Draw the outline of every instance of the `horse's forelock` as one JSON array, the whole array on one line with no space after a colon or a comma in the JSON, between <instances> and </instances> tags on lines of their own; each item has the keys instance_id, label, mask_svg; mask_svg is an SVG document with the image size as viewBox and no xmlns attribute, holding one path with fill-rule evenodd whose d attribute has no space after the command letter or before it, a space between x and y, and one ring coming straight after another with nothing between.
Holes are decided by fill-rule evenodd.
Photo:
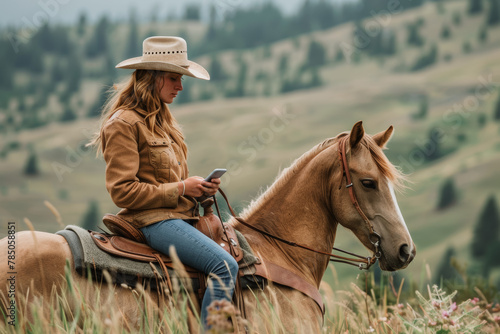
<instances>
[{"instance_id":1,"label":"horse's forelock","mask_svg":"<svg viewBox=\"0 0 500 334\"><path fill-rule=\"evenodd\" d=\"M391 181L395 189L400 189L404 188L404 182L406 179L404 175L399 168L392 164L389 160L384 153L382 148L378 146L371 136L365 135L361 142L369 151L374 161L381 173Z\"/></svg>"}]
</instances>

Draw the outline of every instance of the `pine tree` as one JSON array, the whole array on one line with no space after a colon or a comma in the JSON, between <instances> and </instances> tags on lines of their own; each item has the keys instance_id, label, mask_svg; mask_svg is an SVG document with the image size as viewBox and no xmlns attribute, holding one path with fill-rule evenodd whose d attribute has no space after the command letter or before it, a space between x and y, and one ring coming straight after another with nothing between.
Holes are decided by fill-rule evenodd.
<instances>
[{"instance_id":1,"label":"pine tree","mask_svg":"<svg viewBox=\"0 0 500 334\"><path fill-rule=\"evenodd\" d=\"M101 221L101 218L97 201L93 200L89 202L89 204L88 208L82 219L80 226L85 229L90 230L96 230L100 221Z\"/></svg>"},{"instance_id":2,"label":"pine tree","mask_svg":"<svg viewBox=\"0 0 500 334\"><path fill-rule=\"evenodd\" d=\"M141 51L141 47L139 39L137 20L136 17L135 12L131 12L128 25L130 30L129 31L128 42L126 52L126 58L130 58L140 56Z\"/></svg>"},{"instance_id":3,"label":"pine tree","mask_svg":"<svg viewBox=\"0 0 500 334\"><path fill-rule=\"evenodd\" d=\"M498 256L500 253L500 241L497 240L497 241L490 245L489 245L485 256L484 263L483 274L487 277L493 267L499 267L500 265L500 257Z\"/></svg>"},{"instance_id":4,"label":"pine tree","mask_svg":"<svg viewBox=\"0 0 500 334\"><path fill-rule=\"evenodd\" d=\"M441 38L444 39L449 39L451 36L451 30L449 26L450 25L445 24L442 26L441 33Z\"/></svg>"},{"instance_id":5,"label":"pine tree","mask_svg":"<svg viewBox=\"0 0 500 334\"><path fill-rule=\"evenodd\" d=\"M385 36L384 43L384 54L391 55L392 55L396 54L397 50L397 42L396 33L391 29L384 29L383 36L384 38Z\"/></svg>"},{"instance_id":6,"label":"pine tree","mask_svg":"<svg viewBox=\"0 0 500 334\"><path fill-rule=\"evenodd\" d=\"M497 204L496 199L492 194L488 199L480 214L479 219L475 227L472 244L471 246L472 256L476 258L482 258L487 254L488 248L499 240L500 222L500 217Z\"/></svg>"},{"instance_id":7,"label":"pine tree","mask_svg":"<svg viewBox=\"0 0 500 334\"><path fill-rule=\"evenodd\" d=\"M223 68L217 56L213 56L211 60L211 62L209 66L210 79L214 81L221 81L227 79L227 74L225 73Z\"/></svg>"},{"instance_id":8,"label":"pine tree","mask_svg":"<svg viewBox=\"0 0 500 334\"><path fill-rule=\"evenodd\" d=\"M63 122L69 122L75 120L77 117L76 113L74 111L71 107L72 106L67 105L64 109L63 113L61 116L60 121Z\"/></svg>"},{"instance_id":9,"label":"pine tree","mask_svg":"<svg viewBox=\"0 0 500 334\"><path fill-rule=\"evenodd\" d=\"M438 268L435 275L434 280L435 283L440 283L441 280L445 281L446 280L456 280L461 278L459 274L456 270L452 265L452 261L456 256L456 252L453 247L449 247L446 251Z\"/></svg>"},{"instance_id":10,"label":"pine tree","mask_svg":"<svg viewBox=\"0 0 500 334\"><path fill-rule=\"evenodd\" d=\"M217 10L214 4L213 3L210 7L209 16L209 22L206 35L205 34L205 39L209 42L215 40L217 36Z\"/></svg>"},{"instance_id":11,"label":"pine tree","mask_svg":"<svg viewBox=\"0 0 500 334\"><path fill-rule=\"evenodd\" d=\"M443 184L441 187L437 209L440 210L447 208L453 205L457 202L457 192L453 178L448 178Z\"/></svg>"},{"instance_id":12,"label":"pine tree","mask_svg":"<svg viewBox=\"0 0 500 334\"><path fill-rule=\"evenodd\" d=\"M103 15L95 27L93 35L89 41L86 47L86 52L87 56L92 58L104 54L108 51L108 38L109 22L107 17Z\"/></svg>"},{"instance_id":13,"label":"pine tree","mask_svg":"<svg viewBox=\"0 0 500 334\"><path fill-rule=\"evenodd\" d=\"M412 66L411 70L413 71L417 71L432 65L437 61L438 57L438 49L436 45L434 44L427 53L424 52L416 61L414 65Z\"/></svg>"},{"instance_id":14,"label":"pine tree","mask_svg":"<svg viewBox=\"0 0 500 334\"><path fill-rule=\"evenodd\" d=\"M418 111L412 115L412 118L415 119L424 119L426 118L428 114L429 104L428 97L427 95L423 95L420 99Z\"/></svg>"},{"instance_id":15,"label":"pine tree","mask_svg":"<svg viewBox=\"0 0 500 334\"><path fill-rule=\"evenodd\" d=\"M24 175L29 176L36 176L40 174L38 159L38 158L34 149L31 149L31 151L27 161L25 165L24 171Z\"/></svg>"},{"instance_id":16,"label":"pine tree","mask_svg":"<svg viewBox=\"0 0 500 334\"><path fill-rule=\"evenodd\" d=\"M469 2L468 13L472 15L472 14L476 14L482 12L483 9L483 5L482 0L469 0Z\"/></svg>"},{"instance_id":17,"label":"pine tree","mask_svg":"<svg viewBox=\"0 0 500 334\"><path fill-rule=\"evenodd\" d=\"M65 88L69 95L79 90L81 83L83 75L82 62L76 54L72 54L69 58L67 66L66 76L66 84Z\"/></svg>"},{"instance_id":18,"label":"pine tree","mask_svg":"<svg viewBox=\"0 0 500 334\"><path fill-rule=\"evenodd\" d=\"M248 66L244 60L240 60L240 65L237 78L236 85L233 89L228 90L225 95L230 98L235 97L241 97L245 96L246 92L246 82Z\"/></svg>"},{"instance_id":19,"label":"pine tree","mask_svg":"<svg viewBox=\"0 0 500 334\"><path fill-rule=\"evenodd\" d=\"M427 161L432 161L436 160L440 158L444 155L441 143L442 136L443 134L442 130L438 127L434 127L429 130L428 135L428 140L427 140L431 148L426 153L425 157Z\"/></svg>"},{"instance_id":20,"label":"pine tree","mask_svg":"<svg viewBox=\"0 0 500 334\"><path fill-rule=\"evenodd\" d=\"M499 95L497 99L496 105L494 111L494 120L496 121L500 121L500 92L499 90Z\"/></svg>"},{"instance_id":21,"label":"pine tree","mask_svg":"<svg viewBox=\"0 0 500 334\"><path fill-rule=\"evenodd\" d=\"M418 21L417 22L408 24L407 27L408 32L407 43L410 45L418 46L422 46L424 44L424 40L419 31L420 25Z\"/></svg>"},{"instance_id":22,"label":"pine tree","mask_svg":"<svg viewBox=\"0 0 500 334\"><path fill-rule=\"evenodd\" d=\"M462 20L462 19L461 15L459 11L457 11L453 13L453 19L452 17L453 23L455 26L459 26L461 24Z\"/></svg>"},{"instance_id":23,"label":"pine tree","mask_svg":"<svg viewBox=\"0 0 500 334\"><path fill-rule=\"evenodd\" d=\"M188 4L185 9L184 18L185 20L189 20L200 21L200 6L197 4Z\"/></svg>"},{"instance_id":24,"label":"pine tree","mask_svg":"<svg viewBox=\"0 0 500 334\"><path fill-rule=\"evenodd\" d=\"M488 25L495 25L500 23L500 0L490 0L490 4L488 12L488 16L487 21Z\"/></svg>"},{"instance_id":25,"label":"pine tree","mask_svg":"<svg viewBox=\"0 0 500 334\"><path fill-rule=\"evenodd\" d=\"M278 75L282 78L287 75L289 68L289 56L287 53L283 53L280 58L278 64Z\"/></svg>"},{"instance_id":26,"label":"pine tree","mask_svg":"<svg viewBox=\"0 0 500 334\"><path fill-rule=\"evenodd\" d=\"M309 45L308 52L306 60L304 67L318 67L324 65L326 62L326 51L323 45L319 42L312 40L311 40Z\"/></svg>"},{"instance_id":27,"label":"pine tree","mask_svg":"<svg viewBox=\"0 0 500 334\"><path fill-rule=\"evenodd\" d=\"M80 37L84 35L87 25L87 17L86 13L82 12L79 17L78 22L77 29L77 33Z\"/></svg>"},{"instance_id":28,"label":"pine tree","mask_svg":"<svg viewBox=\"0 0 500 334\"><path fill-rule=\"evenodd\" d=\"M55 61L51 71L51 80L53 84L56 84L63 80L66 74L63 64L59 61Z\"/></svg>"},{"instance_id":29,"label":"pine tree","mask_svg":"<svg viewBox=\"0 0 500 334\"><path fill-rule=\"evenodd\" d=\"M485 43L486 42L488 37L488 32L486 24L485 26L481 27L478 34L478 39L481 43Z\"/></svg>"}]
</instances>

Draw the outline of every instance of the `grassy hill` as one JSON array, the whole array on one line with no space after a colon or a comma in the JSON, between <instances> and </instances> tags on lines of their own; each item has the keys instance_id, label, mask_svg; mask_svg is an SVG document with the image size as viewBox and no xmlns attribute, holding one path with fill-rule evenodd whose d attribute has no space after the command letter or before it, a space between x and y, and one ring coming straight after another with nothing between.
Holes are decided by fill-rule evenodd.
<instances>
[{"instance_id":1,"label":"grassy hill","mask_svg":"<svg viewBox=\"0 0 500 334\"><path fill-rule=\"evenodd\" d=\"M492 194L499 195L500 181L498 166L500 162L499 124L493 120L493 110L497 100L500 69L500 26L489 27L486 41L480 42L477 37L486 15L467 16L465 0L444 3L444 11L431 2L417 9L391 15L387 27L396 33L397 49L395 56L369 57L360 46L351 57L334 60L342 45L355 46L352 23L278 42L266 48L220 52L215 55L229 73L236 73L242 60L248 65L246 84L250 96L239 98L226 98L222 91L237 84L234 79L223 83L185 81L188 89L213 95L213 99L186 104L174 104L171 109L184 128L190 150L190 174L204 176L217 167L229 168L223 184L235 206L241 209L271 184L278 173L308 149L324 139L350 129L356 121L363 119L366 131L371 134L384 130L391 124L395 126L395 132L387 153L393 163L400 165L409 174L410 188L398 196L400 206L418 249L417 257L405 275L420 274L425 264L435 269L447 247L454 246L462 259L468 259L470 239L480 211L487 197ZM25 229L24 216L32 221L36 229L53 232L60 229L53 214L43 203L48 200L59 210L64 224L79 224L91 200L97 200L101 213L117 211L104 187L104 162L82 146L97 127L97 119L80 118L68 124L54 123L41 128L2 135L5 145L13 141L14 148L0 162L0 216L4 225L9 219L18 222L18 230ZM323 83L318 87L285 93L280 92L279 58L285 54L289 55L289 75L292 80L306 58L307 47L311 40L323 43L327 54L327 62L318 72ZM436 210L439 186L449 177L454 177L460 196L457 205L445 210ZM423 48L407 45L407 23L424 20L420 32L426 41ZM434 43L439 49L435 64L419 71L410 71L411 66ZM23 169L32 145L39 159L41 175L34 177L23 176ZM103 82L87 79L80 90L84 106L93 100ZM339 231L336 246L354 251L363 251L358 242L347 231ZM438 144L445 154L441 158L429 161L422 157ZM415 118L422 96L427 96L429 108L426 117ZM339 277L353 278L358 270L337 266ZM437 128L441 136L438 142L429 141L428 132ZM451 29L450 37L444 40L440 34L444 23ZM204 27L196 25L191 35L198 39ZM196 60L208 67L212 56L204 56ZM123 40L124 27L118 26L115 30ZM0 237L6 236L6 228L0 228ZM459 23L453 23L457 15L461 17ZM482 81L490 81L490 85L484 86ZM113 43L121 44L119 36ZM364 22L375 22L374 17Z\"/></svg>"}]
</instances>

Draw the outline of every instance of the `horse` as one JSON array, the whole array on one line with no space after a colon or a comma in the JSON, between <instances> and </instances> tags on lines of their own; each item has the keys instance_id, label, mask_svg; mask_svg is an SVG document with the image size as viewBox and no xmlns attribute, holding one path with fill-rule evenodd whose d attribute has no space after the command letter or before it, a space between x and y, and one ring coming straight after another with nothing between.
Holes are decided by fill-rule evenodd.
<instances>
[{"instance_id":1,"label":"horse","mask_svg":"<svg viewBox=\"0 0 500 334\"><path fill-rule=\"evenodd\" d=\"M256 255L264 262L271 261L318 289L331 257L325 255L333 250L338 224L351 230L358 239L379 261L380 268L388 272L406 268L416 255L416 249L395 198L395 189L403 184L404 176L386 157L383 150L393 133L393 127L372 136L365 133L361 120L353 126L350 132L343 132L318 144L294 161L288 168L284 169L272 184L242 212L240 218L231 217L227 223L243 234ZM69 274L74 285L88 286L79 294L90 300L95 300L96 286L75 272L70 250L63 236L41 232L24 231L16 233L16 268L15 281L16 297L23 296L28 300L40 296L48 299L64 284ZM281 321L284 332L319 333L323 325L323 313L317 302L302 292L284 285L274 284L262 290L243 290L243 295L246 320L252 324L259 324L258 311L263 299L270 303L275 314ZM133 324L145 314L137 311L136 296L131 289L101 285L99 292L101 299L113 295L118 299L117 305L129 324ZM6 253L8 238L0 239L0 292L4 313L8 315L9 301L6 297L12 290ZM155 292L149 292L152 299L158 298ZM304 247L294 247L298 243Z\"/></svg>"}]
</instances>

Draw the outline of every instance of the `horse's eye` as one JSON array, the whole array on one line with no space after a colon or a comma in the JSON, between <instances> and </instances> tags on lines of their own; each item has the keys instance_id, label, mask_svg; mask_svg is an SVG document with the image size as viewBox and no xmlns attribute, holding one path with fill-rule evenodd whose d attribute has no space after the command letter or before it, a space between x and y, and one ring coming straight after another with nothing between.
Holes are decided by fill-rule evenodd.
<instances>
[{"instance_id":1,"label":"horse's eye","mask_svg":"<svg viewBox=\"0 0 500 334\"><path fill-rule=\"evenodd\" d=\"M376 189L376 182L374 180L368 179L363 179L365 180L361 180L362 185L366 188L372 189Z\"/></svg>"}]
</instances>

